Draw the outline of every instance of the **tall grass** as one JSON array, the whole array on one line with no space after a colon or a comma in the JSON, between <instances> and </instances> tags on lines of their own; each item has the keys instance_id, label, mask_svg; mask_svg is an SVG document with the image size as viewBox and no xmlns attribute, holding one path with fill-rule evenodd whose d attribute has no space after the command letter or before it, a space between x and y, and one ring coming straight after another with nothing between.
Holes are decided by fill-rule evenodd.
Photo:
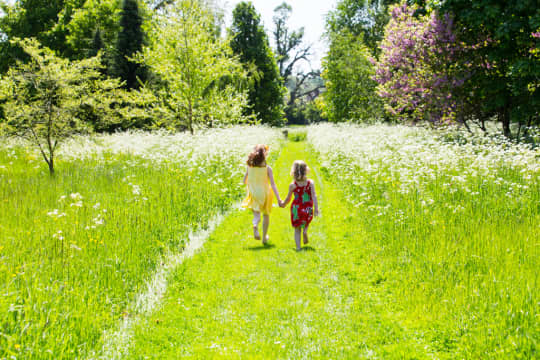
<instances>
[{"instance_id":1,"label":"tall grass","mask_svg":"<svg viewBox=\"0 0 540 360\"><path fill-rule=\"evenodd\" d=\"M116 325L121 318L129 315L125 310L128 304L141 289L163 254L168 251L180 251L190 231L203 227L214 214L226 209L243 194L242 180L246 155L255 143L269 143L275 155L279 152L281 133L277 131L261 127L237 127L232 129L208 131L195 136L131 133L77 139L65 145L58 163L56 177L51 179L43 162L35 151L24 144L7 141L0 148L0 307L0 358L75 358L100 345L103 331Z\"/></svg>"},{"instance_id":2,"label":"tall grass","mask_svg":"<svg viewBox=\"0 0 540 360\"><path fill-rule=\"evenodd\" d=\"M503 140L435 132L418 128L379 126L364 127L319 125L308 128L308 140L323 158L323 171L341 187L352 210L348 216L362 223L374 247L366 250L372 258L373 269L372 286L385 286L391 298L403 310L406 328L423 334L435 347L438 354L448 354L448 358L533 358L538 356L537 346L540 335L539 316L540 176L540 150L510 143ZM454 143L447 139L460 139Z\"/></svg>"}]
</instances>

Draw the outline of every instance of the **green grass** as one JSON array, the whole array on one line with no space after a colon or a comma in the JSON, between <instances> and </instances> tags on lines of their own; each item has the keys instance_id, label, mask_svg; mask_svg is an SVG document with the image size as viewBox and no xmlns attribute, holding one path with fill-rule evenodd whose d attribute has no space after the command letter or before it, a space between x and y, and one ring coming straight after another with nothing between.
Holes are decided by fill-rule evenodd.
<instances>
[{"instance_id":1,"label":"green grass","mask_svg":"<svg viewBox=\"0 0 540 360\"><path fill-rule=\"evenodd\" d=\"M214 215L227 209L245 193L240 178L243 170L239 165L248 152L239 154L221 150L219 157L198 159L194 153L189 162L172 159L160 162L134 155L106 153L102 156L92 155L84 160L61 160L57 163L56 178L49 178L43 161L31 150L19 146L0 150L0 163L4 166L0 171L0 294L0 358L13 357L43 359L77 358L101 346L103 330L116 328L135 296L145 289L145 283L164 254L169 251L180 252L189 233L205 226ZM279 148L274 148L273 157L279 155ZM187 145L180 149L190 151Z\"/></svg>"},{"instance_id":2,"label":"green grass","mask_svg":"<svg viewBox=\"0 0 540 360\"><path fill-rule=\"evenodd\" d=\"M349 358L368 357L373 353L395 359L425 355L423 340L397 324L394 308L385 301L387 290L379 284L377 274L373 273L371 255L375 250L346 202L341 201L341 193L327 180L319 179L317 161L313 153L306 152L304 143L289 143L273 168L281 191L287 189L289 166L296 159L305 159L313 170L311 175L317 184L323 216L314 220L310 229L310 243L303 252L296 253L288 209L274 208L271 218L270 233L270 246L265 247L252 238L251 215L248 211L234 213L211 235L201 252L183 263L175 274L163 305L154 315L137 327L131 358L171 359L188 357L197 358Z\"/></svg>"},{"instance_id":3,"label":"green grass","mask_svg":"<svg viewBox=\"0 0 540 360\"><path fill-rule=\"evenodd\" d=\"M429 216L418 215L396 227L395 218L377 216L369 205L357 207L359 191L349 179L336 180L336 175L325 169L321 177L316 154L306 150L305 143L289 143L273 168L281 190L286 190L288 169L294 159L306 159L318 186L323 216L312 223L309 250L295 253L288 211L275 209L271 218L271 246L265 248L252 239L249 212L233 213L211 236L201 253L183 263L175 274L162 308L137 327L131 357L136 358L358 358L411 359L500 358L535 358L538 335L537 308L538 295L536 267L539 261L536 247L538 216L525 220L507 214L505 220L483 222L468 216L459 220L446 212ZM391 206L413 213L419 213L417 200L409 196L399 197ZM434 218L447 218L447 225L436 230L426 224ZM374 188L371 193L373 202L389 199ZM503 215L494 211L495 219Z\"/></svg>"},{"instance_id":4,"label":"green grass","mask_svg":"<svg viewBox=\"0 0 540 360\"><path fill-rule=\"evenodd\" d=\"M304 129L300 128L293 128L287 130L287 138L291 141L296 142L305 141L307 138L307 131Z\"/></svg>"},{"instance_id":5,"label":"green grass","mask_svg":"<svg viewBox=\"0 0 540 360\"><path fill-rule=\"evenodd\" d=\"M96 344L105 325L114 325L121 316L132 294L136 293L155 263L166 249L181 247L190 229L203 226L211 215L227 208L240 192L222 193L221 187L201 179L198 175L188 176L179 168L138 167L126 169L124 163L134 158L120 158L105 167L93 162L85 164L64 164L58 168L56 179L17 172L17 185L0 187L0 192L3 202L0 206L2 241L0 272L3 278L0 311L4 336L0 338L0 357L8 355L19 345L23 356L40 358L43 351L49 350L52 358L72 357L88 344ZM133 195L131 186L121 179L128 177L130 182L140 184L147 201ZM70 193L83 193L82 207L71 206ZM46 215L53 209L59 209L67 215L56 220ZM93 219L101 215L107 224L86 230L86 226L95 226ZM233 181L228 174L224 174L225 183L221 186L231 186ZM58 203L59 196L68 194L65 204ZM52 236L62 230L62 238ZM97 210L92 207L97 203L101 204Z\"/></svg>"},{"instance_id":6,"label":"green grass","mask_svg":"<svg viewBox=\"0 0 540 360\"><path fill-rule=\"evenodd\" d=\"M479 359L537 358L540 334L538 281L540 225L540 185L536 153L509 145L451 145L420 131L398 127L310 127L301 129L310 143L294 138L280 151L272 151L275 178L283 198L290 180L289 169L294 160L305 159L317 186L322 216L313 220L307 251L296 253L288 209L273 208L270 227L270 247L252 239L250 211L234 210L210 236L203 248L173 271L162 305L150 315L138 317L127 358L244 358ZM189 231L203 227L213 215L228 208L245 193L240 183L244 171L236 155L205 158L204 164L152 159L131 155L108 154L83 161L60 161L56 179L48 179L41 161L20 147L0 149L0 358L76 358L101 349L104 329L116 330L137 293L145 292L145 283L166 251L181 249Z\"/></svg>"},{"instance_id":7,"label":"green grass","mask_svg":"<svg viewBox=\"0 0 540 360\"><path fill-rule=\"evenodd\" d=\"M332 178L355 207L355 215L362 223L372 245L380 250L372 254L374 260L372 270L380 274L378 281L392 292L386 301L396 304L404 315L402 325L422 334L440 359L533 358L538 357L539 323L539 294L540 185L537 166L538 153L526 148L515 148L510 144L470 147L442 143L411 132L411 140L395 135L396 129L381 127L376 133L368 128L323 129L319 136L325 136L334 131L339 131L334 141L311 137L322 149L321 160L328 164L324 169L328 177Z\"/></svg>"}]
</instances>

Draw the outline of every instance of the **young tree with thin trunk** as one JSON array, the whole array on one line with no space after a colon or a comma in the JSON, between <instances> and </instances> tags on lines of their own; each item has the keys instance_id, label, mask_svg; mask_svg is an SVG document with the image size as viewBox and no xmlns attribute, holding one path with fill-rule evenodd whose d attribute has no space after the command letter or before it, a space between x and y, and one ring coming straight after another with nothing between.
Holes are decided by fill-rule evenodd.
<instances>
[{"instance_id":1,"label":"young tree with thin trunk","mask_svg":"<svg viewBox=\"0 0 540 360\"><path fill-rule=\"evenodd\" d=\"M104 80L100 71L101 66L99 56L79 61L71 61L57 57L49 48L42 47L34 38L16 41L18 45L31 57L29 62L10 69L0 82L0 102L5 101L4 107L6 120L0 124L0 130L7 135L22 137L37 147L48 166L51 177L54 173L56 151L63 141L76 134L85 133L92 130L88 123L81 120L81 115L91 110L105 119L110 108L110 102L115 98L114 91L122 85L115 79Z\"/></svg>"},{"instance_id":2,"label":"young tree with thin trunk","mask_svg":"<svg viewBox=\"0 0 540 360\"><path fill-rule=\"evenodd\" d=\"M211 126L215 123L237 123L247 120L241 113L247 105L247 96L235 83L245 81L246 75L240 62L233 55L228 43L215 35L214 28L215 20L211 10L196 0L179 0L156 19L151 42L144 50L141 59L152 71L159 80L155 90L157 106L153 108L158 126L179 130L185 129L193 133L197 127Z\"/></svg>"}]
</instances>

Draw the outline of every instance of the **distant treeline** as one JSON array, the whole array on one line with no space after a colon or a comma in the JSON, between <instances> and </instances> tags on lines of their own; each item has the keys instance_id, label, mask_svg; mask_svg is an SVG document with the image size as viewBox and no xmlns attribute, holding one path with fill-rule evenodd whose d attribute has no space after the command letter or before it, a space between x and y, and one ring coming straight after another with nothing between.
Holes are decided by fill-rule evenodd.
<instances>
[{"instance_id":1,"label":"distant treeline","mask_svg":"<svg viewBox=\"0 0 540 360\"><path fill-rule=\"evenodd\" d=\"M423 122L438 124L459 123L469 127L473 122L485 130L488 119L500 121L505 136L520 136L529 127L539 125L540 93L540 6L537 0L497 1L452 0L440 1L341 0L327 18L327 36L329 43L329 51L323 63L323 77L326 83L327 91L319 102L324 113L332 122L347 119L355 122L374 121L384 118L390 121Z\"/></svg>"}]
</instances>

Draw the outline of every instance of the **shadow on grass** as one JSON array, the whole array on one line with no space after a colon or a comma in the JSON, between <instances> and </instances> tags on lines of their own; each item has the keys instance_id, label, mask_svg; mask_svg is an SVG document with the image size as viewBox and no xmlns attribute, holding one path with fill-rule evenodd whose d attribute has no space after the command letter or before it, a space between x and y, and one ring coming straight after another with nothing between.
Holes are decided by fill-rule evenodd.
<instances>
[{"instance_id":1,"label":"shadow on grass","mask_svg":"<svg viewBox=\"0 0 540 360\"><path fill-rule=\"evenodd\" d=\"M303 246L302 249L302 251L311 252L313 252L317 250L311 246L307 245L308 246Z\"/></svg>"},{"instance_id":2,"label":"shadow on grass","mask_svg":"<svg viewBox=\"0 0 540 360\"><path fill-rule=\"evenodd\" d=\"M273 244L268 244L264 245L252 246L246 247L247 250L252 251L271 250L269 249L275 248L275 245Z\"/></svg>"}]
</instances>

